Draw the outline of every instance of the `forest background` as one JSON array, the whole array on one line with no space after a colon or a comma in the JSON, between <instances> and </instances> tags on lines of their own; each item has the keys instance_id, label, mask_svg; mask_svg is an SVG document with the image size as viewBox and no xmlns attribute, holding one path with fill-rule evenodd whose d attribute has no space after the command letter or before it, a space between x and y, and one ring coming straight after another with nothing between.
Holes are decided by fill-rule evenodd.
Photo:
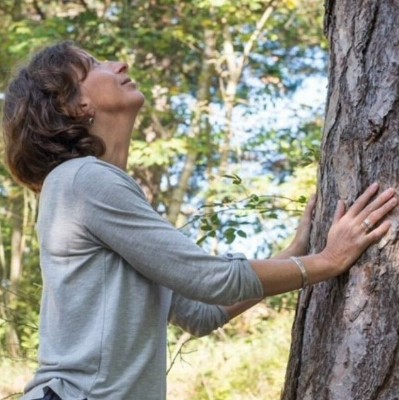
<instances>
[{"instance_id":1,"label":"forest background","mask_svg":"<svg viewBox=\"0 0 399 400\"><path fill-rule=\"evenodd\" d=\"M140 182L154 208L210 252L242 251L249 257L269 257L287 244L309 195L315 190L326 86L327 50L322 27L323 3L315 0L118 0L3 0L0 4L0 107L9 78L34 50L60 40L73 40L101 60L124 60L131 66L130 74L146 96L146 104L134 131L129 161L129 173ZM198 400L257 399L278 400L283 384L297 293L271 297L208 337L195 340L172 326L169 331L170 369L168 374L169 398ZM30 192L15 184L8 173L1 157L0 169L0 398L17 397L34 370L38 343L38 319L41 288L38 247L34 228L38 199Z\"/></svg>"}]
</instances>

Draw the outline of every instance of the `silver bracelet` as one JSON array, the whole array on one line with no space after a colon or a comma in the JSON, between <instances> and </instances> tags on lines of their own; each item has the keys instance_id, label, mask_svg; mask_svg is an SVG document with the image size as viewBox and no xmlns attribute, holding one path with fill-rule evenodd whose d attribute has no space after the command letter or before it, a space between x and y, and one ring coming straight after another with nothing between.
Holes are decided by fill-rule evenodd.
<instances>
[{"instance_id":1,"label":"silver bracelet","mask_svg":"<svg viewBox=\"0 0 399 400\"><path fill-rule=\"evenodd\" d=\"M299 269L301 273L302 279L302 289L306 288L308 285L308 276L306 268L302 260L296 257L290 257L290 258L296 265Z\"/></svg>"}]
</instances>

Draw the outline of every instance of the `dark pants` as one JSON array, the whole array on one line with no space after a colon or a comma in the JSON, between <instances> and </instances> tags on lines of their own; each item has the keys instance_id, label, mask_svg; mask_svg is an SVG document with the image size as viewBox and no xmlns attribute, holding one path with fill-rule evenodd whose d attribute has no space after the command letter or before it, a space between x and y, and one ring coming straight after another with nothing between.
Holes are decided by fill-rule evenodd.
<instances>
[{"instance_id":1,"label":"dark pants","mask_svg":"<svg viewBox=\"0 0 399 400\"><path fill-rule=\"evenodd\" d=\"M47 388L45 393L44 397L40 398L35 400L62 400L58 395L49 388ZM86 398L85 400L87 400Z\"/></svg>"},{"instance_id":2,"label":"dark pants","mask_svg":"<svg viewBox=\"0 0 399 400\"><path fill-rule=\"evenodd\" d=\"M63 400L60 397L49 388L47 388L45 396L37 400Z\"/></svg>"}]
</instances>

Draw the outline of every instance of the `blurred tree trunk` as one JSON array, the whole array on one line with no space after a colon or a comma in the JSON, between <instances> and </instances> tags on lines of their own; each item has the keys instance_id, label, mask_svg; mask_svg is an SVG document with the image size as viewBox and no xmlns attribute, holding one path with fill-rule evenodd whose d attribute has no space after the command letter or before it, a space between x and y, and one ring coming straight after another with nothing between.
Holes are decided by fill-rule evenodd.
<instances>
[{"instance_id":1,"label":"blurred tree trunk","mask_svg":"<svg viewBox=\"0 0 399 400\"><path fill-rule=\"evenodd\" d=\"M3 299L5 307L5 313L8 323L6 326L6 349L8 354L13 358L20 357L21 354L20 343L17 331L16 311L15 310L17 299L18 284L22 273L22 260L25 240L23 231L24 197L22 189L17 188L10 199L11 201L10 213L11 229L11 248L9 264L8 283L8 289L4 294Z\"/></svg>"},{"instance_id":2,"label":"blurred tree trunk","mask_svg":"<svg viewBox=\"0 0 399 400\"><path fill-rule=\"evenodd\" d=\"M223 56L221 65L218 70L219 80L219 86L225 106L225 131L223 141L220 147L220 158L219 175L225 175L228 171L228 165L231 148L231 143L234 137L233 120L233 116L234 108L238 101L238 89L242 76L245 67L248 63L250 54L266 23L274 10L273 0L271 0L265 9L261 17L257 22L255 29L250 36L244 46L242 53L238 56L234 46L234 38L231 33L231 28L228 24L223 26Z\"/></svg>"},{"instance_id":3,"label":"blurred tree trunk","mask_svg":"<svg viewBox=\"0 0 399 400\"><path fill-rule=\"evenodd\" d=\"M19 287L23 272L24 256L27 240L32 237L34 222L36 214L37 202L36 196L32 192L13 185L10 192L9 199L10 206L7 217L10 222L10 232L11 236L9 257L6 257L2 235L1 236L0 251L1 279L2 283L1 287L0 318L6 322L5 328L6 352L11 358L17 358L21 356L21 348L19 336L19 321L16 309L19 298Z\"/></svg>"},{"instance_id":4,"label":"blurred tree trunk","mask_svg":"<svg viewBox=\"0 0 399 400\"><path fill-rule=\"evenodd\" d=\"M208 112L208 107L210 96L210 90L213 68L213 61L215 57L215 45L216 47L215 33L211 30L206 29L204 32L204 48L201 72L198 85L199 87L197 94L197 102L191 127L190 137L192 140L191 146L189 147L183 169L180 175L179 181L172 193L169 207L167 217L172 224L176 224L184 198L188 190L190 178L192 177L196 164L197 158L201 150L200 142L200 138L202 131L203 118Z\"/></svg>"},{"instance_id":5,"label":"blurred tree trunk","mask_svg":"<svg viewBox=\"0 0 399 400\"><path fill-rule=\"evenodd\" d=\"M399 176L398 148L399 111L399 2L374 0L359 1L347 0L338 1L326 0L325 30L330 42L330 63L328 99L319 179L318 200L311 241L311 252L317 252L324 247L328 230L338 198L344 199L349 206L372 181L379 181L383 190L388 186L398 186ZM283 400L372 400L398 400L399 386L399 311L399 246L397 242L398 226L396 221L387 240L369 249L346 275L304 290L301 294L297 311Z\"/></svg>"},{"instance_id":6,"label":"blurred tree trunk","mask_svg":"<svg viewBox=\"0 0 399 400\"><path fill-rule=\"evenodd\" d=\"M171 223L175 224L189 186L189 182L194 172L198 156L201 150L200 137L202 132L203 118L208 112L208 108L212 75L216 66L216 71L219 81L219 88L225 108L225 133L219 150L220 158L220 164L218 170L219 177L227 173L232 140L234 135L233 126L233 112L238 100L237 95L238 86L242 78L243 71L248 62L248 58L268 19L274 10L273 1L270 1L244 46L242 53L238 57L234 45L234 38L230 31L231 27L225 24L222 30L222 38L223 48L221 57L216 58L217 32L210 30L204 30L204 47L203 60L197 96L197 105L191 127L191 136L193 140L193 144L189 149L179 181L171 196L171 201L168 212L168 219Z\"/></svg>"}]
</instances>

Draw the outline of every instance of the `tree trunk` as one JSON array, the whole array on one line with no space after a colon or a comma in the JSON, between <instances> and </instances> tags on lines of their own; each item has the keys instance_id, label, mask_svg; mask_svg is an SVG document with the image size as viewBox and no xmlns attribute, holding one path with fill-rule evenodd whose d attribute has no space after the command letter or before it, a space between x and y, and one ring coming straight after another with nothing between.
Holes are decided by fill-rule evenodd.
<instances>
[{"instance_id":1,"label":"tree trunk","mask_svg":"<svg viewBox=\"0 0 399 400\"><path fill-rule=\"evenodd\" d=\"M218 75L221 95L225 105L226 114L225 121L226 128L224 138L220 148L220 159L219 176L226 174L231 147L231 141L234 135L232 124L233 110L237 100L237 88L245 66L247 65L249 56L267 21L274 9L273 0L271 0L265 9L254 30L245 44L241 56L236 57L234 46L234 38L230 31L230 26L223 26L223 54L220 60L216 58L217 39L214 31L206 29L204 33L204 48L203 61L199 84L199 90L197 96L197 107L193 119L191 129L191 137L195 140L199 140L201 133L201 126L203 117L208 111L211 82L215 67ZM184 198L188 190L190 178L192 177L200 149L194 146L189 149L179 181L172 194L167 217L172 224L176 224Z\"/></svg>"},{"instance_id":2,"label":"tree trunk","mask_svg":"<svg viewBox=\"0 0 399 400\"><path fill-rule=\"evenodd\" d=\"M389 186L398 186L399 178L398 146L399 114L399 2L392 0L337 1L326 0L325 30L330 42L330 65L328 99L319 178L318 199L311 241L311 252L323 249L338 197L349 205L371 182L380 181L381 190ZM397 242L398 226L396 221L387 240L370 248L358 261L346 275L304 290L300 297L293 332L293 341L282 400L393 400L399 398L399 313L397 309L399 302L399 246Z\"/></svg>"},{"instance_id":3,"label":"tree trunk","mask_svg":"<svg viewBox=\"0 0 399 400\"><path fill-rule=\"evenodd\" d=\"M21 353L20 343L17 331L17 325L16 306L18 298L18 286L22 273L23 263L22 261L25 241L24 226L26 210L27 206L25 202L24 190L18 188L12 198L11 215L12 226L11 239L11 248L10 261L9 280L10 284L9 289L4 295L8 322L6 326L6 345L8 354L14 358L18 358Z\"/></svg>"},{"instance_id":4,"label":"tree trunk","mask_svg":"<svg viewBox=\"0 0 399 400\"><path fill-rule=\"evenodd\" d=\"M228 24L223 26L223 46L224 68L219 69L219 86L225 106L225 131L223 140L220 147L220 155L219 178L227 173L230 153L232 149L231 144L234 137L233 118L234 108L238 100L237 95L238 88L244 69L248 63L249 56L257 40L261 34L267 21L274 11L274 0L271 0L265 9L261 17L257 23L254 31L244 45L243 53L238 56L234 47L234 43L235 39L231 33L231 28Z\"/></svg>"},{"instance_id":5,"label":"tree trunk","mask_svg":"<svg viewBox=\"0 0 399 400\"><path fill-rule=\"evenodd\" d=\"M199 141L201 132L202 117L208 113L208 106L210 94L209 92L211 84L212 73L214 68L212 62L215 56L215 49L216 43L213 31L206 29L204 33L204 50L202 67L199 82L199 89L197 95L197 103L192 122L190 135L194 142L195 140ZM188 150L184 166L177 185L172 192L170 205L168 209L167 218L172 224L176 224L184 198L188 190L190 178L191 178L195 169L196 163L200 150L198 146L191 146Z\"/></svg>"}]
</instances>

